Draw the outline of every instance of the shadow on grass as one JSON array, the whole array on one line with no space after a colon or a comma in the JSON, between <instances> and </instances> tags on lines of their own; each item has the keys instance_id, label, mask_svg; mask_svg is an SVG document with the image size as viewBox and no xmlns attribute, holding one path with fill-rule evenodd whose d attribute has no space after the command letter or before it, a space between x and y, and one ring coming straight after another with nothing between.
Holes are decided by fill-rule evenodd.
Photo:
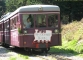
<instances>
[{"instance_id":1,"label":"shadow on grass","mask_svg":"<svg viewBox=\"0 0 83 60\"><path fill-rule=\"evenodd\" d=\"M49 53L54 54L63 55L70 56L74 56L79 55L79 53L74 51L74 50L69 49L59 48L52 47L49 52Z\"/></svg>"}]
</instances>

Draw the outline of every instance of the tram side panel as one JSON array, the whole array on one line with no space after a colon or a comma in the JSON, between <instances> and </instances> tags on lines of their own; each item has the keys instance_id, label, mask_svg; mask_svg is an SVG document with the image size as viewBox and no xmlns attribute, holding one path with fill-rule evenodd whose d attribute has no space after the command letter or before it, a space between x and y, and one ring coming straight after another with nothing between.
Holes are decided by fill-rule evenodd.
<instances>
[{"instance_id":1,"label":"tram side panel","mask_svg":"<svg viewBox=\"0 0 83 60\"><path fill-rule=\"evenodd\" d=\"M4 30L3 28L4 38L3 36L4 40L4 43L10 45L10 34L9 30L10 32L9 27L9 20L5 20L7 21L4 21Z\"/></svg>"},{"instance_id":2,"label":"tram side panel","mask_svg":"<svg viewBox=\"0 0 83 60\"><path fill-rule=\"evenodd\" d=\"M0 43L1 43L5 42L3 40L3 22L1 22L0 25Z\"/></svg>"},{"instance_id":3,"label":"tram side panel","mask_svg":"<svg viewBox=\"0 0 83 60\"><path fill-rule=\"evenodd\" d=\"M1 39L1 30L0 33L0 44L2 40Z\"/></svg>"},{"instance_id":4,"label":"tram side panel","mask_svg":"<svg viewBox=\"0 0 83 60\"><path fill-rule=\"evenodd\" d=\"M59 33L59 42L58 40L60 47L62 44L61 33L60 35Z\"/></svg>"},{"instance_id":5,"label":"tram side panel","mask_svg":"<svg viewBox=\"0 0 83 60\"><path fill-rule=\"evenodd\" d=\"M11 40L10 44L13 46L19 47L23 48L24 47L23 42L24 41L23 38L23 34L19 34L18 29L13 29L15 30L11 30Z\"/></svg>"},{"instance_id":6,"label":"tram side panel","mask_svg":"<svg viewBox=\"0 0 83 60\"><path fill-rule=\"evenodd\" d=\"M29 29L25 31L29 32L27 33L22 33L18 35L19 44L19 48L20 47L26 48L24 47L33 48L34 47L33 42L34 38L34 34L33 33L34 29Z\"/></svg>"},{"instance_id":7,"label":"tram side panel","mask_svg":"<svg viewBox=\"0 0 83 60\"><path fill-rule=\"evenodd\" d=\"M33 45L34 35L29 33L27 35L26 33L23 37L23 45L24 47L35 48L35 47L34 43Z\"/></svg>"},{"instance_id":8,"label":"tram side panel","mask_svg":"<svg viewBox=\"0 0 83 60\"><path fill-rule=\"evenodd\" d=\"M1 42L1 23L0 25L0 44Z\"/></svg>"},{"instance_id":9,"label":"tram side panel","mask_svg":"<svg viewBox=\"0 0 83 60\"><path fill-rule=\"evenodd\" d=\"M18 34L18 31L16 30L11 30L11 45L14 46L19 46Z\"/></svg>"},{"instance_id":10,"label":"tram side panel","mask_svg":"<svg viewBox=\"0 0 83 60\"><path fill-rule=\"evenodd\" d=\"M61 45L61 39L60 34L53 34L51 39L51 43L50 46L54 46Z\"/></svg>"}]
</instances>

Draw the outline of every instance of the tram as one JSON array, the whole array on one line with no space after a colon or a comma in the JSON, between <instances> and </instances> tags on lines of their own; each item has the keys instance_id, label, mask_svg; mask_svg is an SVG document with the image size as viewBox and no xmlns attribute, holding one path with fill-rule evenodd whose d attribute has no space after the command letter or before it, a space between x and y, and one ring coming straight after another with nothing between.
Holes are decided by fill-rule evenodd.
<instances>
[{"instance_id":1,"label":"tram","mask_svg":"<svg viewBox=\"0 0 83 60\"><path fill-rule=\"evenodd\" d=\"M61 29L60 14L60 10L59 6L55 5L29 5L27 6L22 6L20 7L16 10L14 12L10 12L2 16L0 20L0 42L2 45L9 46L15 46L20 48L24 48L26 50L30 52L34 50L38 50L48 52L50 49L51 48L49 47L62 45L61 42L62 44L61 39Z\"/></svg>"}]
</instances>

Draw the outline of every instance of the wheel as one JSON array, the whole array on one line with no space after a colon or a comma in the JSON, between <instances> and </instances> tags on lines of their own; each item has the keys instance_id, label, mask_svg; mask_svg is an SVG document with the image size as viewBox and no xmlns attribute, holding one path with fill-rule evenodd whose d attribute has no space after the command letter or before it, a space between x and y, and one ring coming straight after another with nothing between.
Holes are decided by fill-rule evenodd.
<instances>
[{"instance_id":1,"label":"wheel","mask_svg":"<svg viewBox=\"0 0 83 60\"><path fill-rule=\"evenodd\" d=\"M36 52L33 48L32 50L32 53Z\"/></svg>"},{"instance_id":2,"label":"wheel","mask_svg":"<svg viewBox=\"0 0 83 60\"><path fill-rule=\"evenodd\" d=\"M46 47L44 51L46 53L48 53L48 49Z\"/></svg>"},{"instance_id":3,"label":"wheel","mask_svg":"<svg viewBox=\"0 0 83 60\"><path fill-rule=\"evenodd\" d=\"M44 48L40 51L43 53L46 52L44 53L48 53L48 49L46 48Z\"/></svg>"},{"instance_id":4,"label":"wheel","mask_svg":"<svg viewBox=\"0 0 83 60\"><path fill-rule=\"evenodd\" d=\"M29 53L27 54L31 54L32 53L32 49L30 48L25 48L23 49Z\"/></svg>"},{"instance_id":5,"label":"wheel","mask_svg":"<svg viewBox=\"0 0 83 60\"><path fill-rule=\"evenodd\" d=\"M44 49L41 49L41 53L44 53Z\"/></svg>"},{"instance_id":6,"label":"wheel","mask_svg":"<svg viewBox=\"0 0 83 60\"><path fill-rule=\"evenodd\" d=\"M2 46L6 48L9 48L10 45L8 44L2 43Z\"/></svg>"},{"instance_id":7,"label":"wheel","mask_svg":"<svg viewBox=\"0 0 83 60\"><path fill-rule=\"evenodd\" d=\"M49 51L50 49L50 47L46 49Z\"/></svg>"}]
</instances>

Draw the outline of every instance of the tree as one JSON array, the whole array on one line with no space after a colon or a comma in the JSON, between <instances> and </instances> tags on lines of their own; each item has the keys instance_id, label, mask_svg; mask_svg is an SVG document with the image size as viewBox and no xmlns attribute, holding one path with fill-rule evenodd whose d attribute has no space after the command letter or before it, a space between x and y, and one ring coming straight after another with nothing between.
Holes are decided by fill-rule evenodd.
<instances>
[{"instance_id":1,"label":"tree","mask_svg":"<svg viewBox=\"0 0 83 60\"><path fill-rule=\"evenodd\" d=\"M7 8L6 12L12 12L18 8L18 7L28 5L34 3L34 0L10 0L12 1L9 0L4 1L6 2L6 10Z\"/></svg>"},{"instance_id":2,"label":"tree","mask_svg":"<svg viewBox=\"0 0 83 60\"><path fill-rule=\"evenodd\" d=\"M0 18L2 14L3 15L6 9L5 8L5 1L4 0L0 0Z\"/></svg>"},{"instance_id":3,"label":"tree","mask_svg":"<svg viewBox=\"0 0 83 60\"><path fill-rule=\"evenodd\" d=\"M19 6L18 3L20 1L16 0L13 0L9 1L11 0L7 0L5 1L6 5L6 12L12 12Z\"/></svg>"},{"instance_id":4,"label":"tree","mask_svg":"<svg viewBox=\"0 0 83 60\"><path fill-rule=\"evenodd\" d=\"M74 1L70 0L62 0L64 1L60 0L10 0L12 1L8 0L4 0L6 1L6 12L11 12L17 9L18 7L28 5L41 4L55 5L58 5L60 7L61 17L65 16L69 17L69 18L68 22L72 22L74 20L80 20L83 16L83 10L82 12L83 6L83 2L78 0L72 0Z\"/></svg>"}]
</instances>

